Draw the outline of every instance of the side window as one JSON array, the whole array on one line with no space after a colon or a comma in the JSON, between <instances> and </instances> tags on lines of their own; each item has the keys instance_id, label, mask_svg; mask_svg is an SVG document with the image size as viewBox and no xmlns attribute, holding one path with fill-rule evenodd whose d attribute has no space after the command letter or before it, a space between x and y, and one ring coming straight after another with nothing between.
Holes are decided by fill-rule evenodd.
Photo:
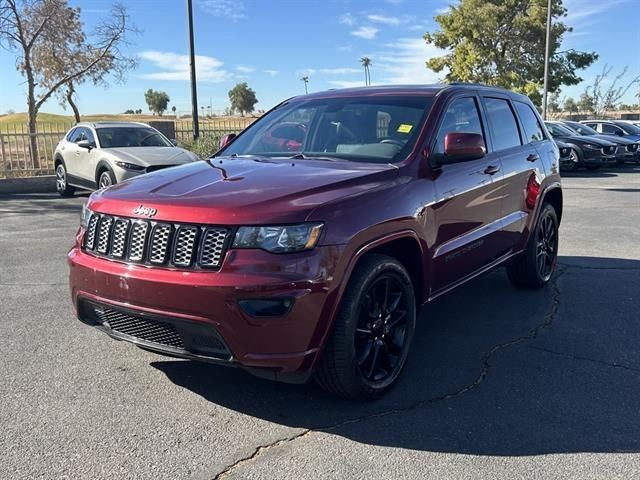
<instances>
[{"instance_id":1,"label":"side window","mask_svg":"<svg viewBox=\"0 0 640 480\"><path fill-rule=\"evenodd\" d=\"M84 138L90 142L90 143L95 145L95 138L92 131L88 128L84 128Z\"/></svg>"},{"instance_id":2,"label":"side window","mask_svg":"<svg viewBox=\"0 0 640 480\"><path fill-rule=\"evenodd\" d=\"M487 98L485 100L486 111L493 134L494 148L497 151L504 150L522 144L518 128L514 114L507 100L498 98Z\"/></svg>"},{"instance_id":3,"label":"side window","mask_svg":"<svg viewBox=\"0 0 640 480\"><path fill-rule=\"evenodd\" d=\"M544 134L537 117L530 106L524 103L515 101L514 104L521 121L526 138L526 142L529 143L539 141L544 139Z\"/></svg>"},{"instance_id":4,"label":"side window","mask_svg":"<svg viewBox=\"0 0 640 480\"><path fill-rule=\"evenodd\" d=\"M434 154L444 154L444 139L447 134L452 132L467 133L476 133L484 136L477 105L475 99L471 97L466 97L453 100L448 107L445 113L437 134Z\"/></svg>"},{"instance_id":5,"label":"side window","mask_svg":"<svg viewBox=\"0 0 640 480\"><path fill-rule=\"evenodd\" d=\"M600 132L601 132L601 129L597 128L600 126L596 123L586 123L587 126L596 130Z\"/></svg>"},{"instance_id":6,"label":"side window","mask_svg":"<svg viewBox=\"0 0 640 480\"><path fill-rule=\"evenodd\" d=\"M621 129L620 128L613 125L602 123L604 124L601 124L602 129L602 133L609 134L620 135L623 133Z\"/></svg>"},{"instance_id":7,"label":"side window","mask_svg":"<svg viewBox=\"0 0 640 480\"><path fill-rule=\"evenodd\" d=\"M73 129L68 133L66 138L68 142L76 143L81 132L81 128L77 127Z\"/></svg>"}]
</instances>

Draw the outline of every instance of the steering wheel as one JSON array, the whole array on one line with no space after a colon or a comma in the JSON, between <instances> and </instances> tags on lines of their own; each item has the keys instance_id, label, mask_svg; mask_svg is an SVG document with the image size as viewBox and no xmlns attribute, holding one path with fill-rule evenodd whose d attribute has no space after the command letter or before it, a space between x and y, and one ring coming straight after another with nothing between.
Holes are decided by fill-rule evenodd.
<instances>
[{"instance_id":1,"label":"steering wheel","mask_svg":"<svg viewBox=\"0 0 640 480\"><path fill-rule=\"evenodd\" d=\"M382 140L378 143L383 144L392 144L401 147L401 148L404 147L404 144L400 141L394 139L388 138Z\"/></svg>"}]
</instances>

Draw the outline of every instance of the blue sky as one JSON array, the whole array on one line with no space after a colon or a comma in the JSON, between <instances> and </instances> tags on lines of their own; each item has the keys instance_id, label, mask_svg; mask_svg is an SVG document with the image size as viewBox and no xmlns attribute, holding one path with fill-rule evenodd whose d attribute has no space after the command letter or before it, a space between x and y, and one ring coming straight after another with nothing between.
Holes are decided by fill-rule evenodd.
<instances>
[{"instance_id":1,"label":"blue sky","mask_svg":"<svg viewBox=\"0 0 640 480\"><path fill-rule=\"evenodd\" d=\"M454 1L440 0L194 0L199 103L220 111L228 105L227 91L237 82L246 80L256 92L259 102L256 109L268 109L282 99L305 92L300 76L310 75L309 91L363 85L364 77L359 59L366 55L372 59L371 75L373 84L410 83L430 83L438 81L439 76L423 67L426 59L439 53L437 49L424 45L421 34L436 27L433 17ZM179 111L186 112L191 108L188 77L186 8L184 0L126 0L133 21L142 33L131 38L129 53L139 58L139 67L129 74L125 85L113 84L107 90L87 84L78 88L78 104L82 113L118 113L130 108L147 108L142 95L147 88L165 90ZM565 21L576 30L566 36L562 49L595 50L600 54L599 62L581 74L587 83L607 64L615 66L616 73L629 64L628 78L640 74L640 30L638 26L640 0L564 0L570 16ZM13 55L0 49L0 113L8 110L25 111L26 90L23 78L15 71ZM71 5L81 7L83 20L89 30L97 17L108 12L112 0L70 0ZM56 100L50 100L41 111L63 113ZM584 86L564 88L562 95L578 96ZM625 99L632 102L637 87Z\"/></svg>"}]
</instances>

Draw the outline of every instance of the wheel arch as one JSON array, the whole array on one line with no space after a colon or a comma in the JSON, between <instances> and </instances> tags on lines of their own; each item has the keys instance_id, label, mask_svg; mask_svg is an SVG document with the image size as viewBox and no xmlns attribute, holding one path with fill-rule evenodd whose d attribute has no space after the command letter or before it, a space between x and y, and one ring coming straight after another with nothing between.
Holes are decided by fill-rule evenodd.
<instances>
[{"instance_id":1,"label":"wheel arch","mask_svg":"<svg viewBox=\"0 0 640 480\"><path fill-rule=\"evenodd\" d=\"M106 159L102 159L97 163L95 171L95 181L96 185L98 184L101 173L105 171L109 171L113 172L113 169L110 164Z\"/></svg>"},{"instance_id":2,"label":"wheel arch","mask_svg":"<svg viewBox=\"0 0 640 480\"><path fill-rule=\"evenodd\" d=\"M551 204L554 208L556 212L558 219L558 223L562 222L561 221L563 209L563 195L562 190L559 185L554 185L547 189L543 195L541 204L543 203L547 203Z\"/></svg>"}]
</instances>

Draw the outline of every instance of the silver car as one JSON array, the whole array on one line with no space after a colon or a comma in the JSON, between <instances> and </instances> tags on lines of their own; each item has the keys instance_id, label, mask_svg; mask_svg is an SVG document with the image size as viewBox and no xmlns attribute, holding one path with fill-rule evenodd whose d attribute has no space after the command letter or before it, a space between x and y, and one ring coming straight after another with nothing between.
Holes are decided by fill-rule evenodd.
<instances>
[{"instance_id":1,"label":"silver car","mask_svg":"<svg viewBox=\"0 0 640 480\"><path fill-rule=\"evenodd\" d=\"M89 189L104 188L142 174L195 161L199 159L196 155L175 145L157 130L143 123L126 122L82 122L73 127L57 145L54 155L57 192L63 196L71 196L76 188Z\"/></svg>"}]
</instances>

